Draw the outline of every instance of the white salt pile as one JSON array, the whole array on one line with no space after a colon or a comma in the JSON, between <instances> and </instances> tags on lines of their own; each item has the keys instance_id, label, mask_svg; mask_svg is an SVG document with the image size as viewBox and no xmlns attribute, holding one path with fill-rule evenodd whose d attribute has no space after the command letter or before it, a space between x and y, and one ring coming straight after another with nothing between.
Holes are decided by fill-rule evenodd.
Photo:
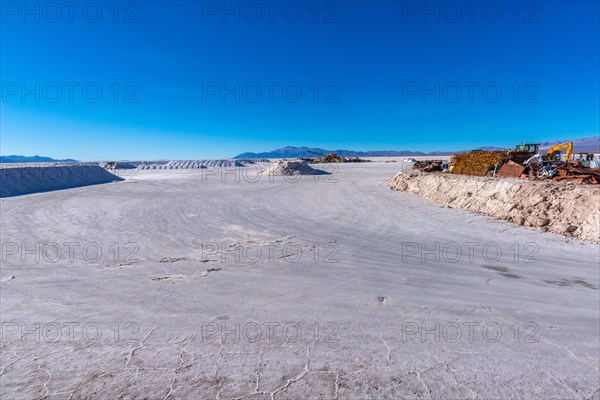
<instances>
[{"instance_id":1,"label":"white salt pile","mask_svg":"<svg viewBox=\"0 0 600 400\"><path fill-rule=\"evenodd\" d=\"M7 197L63 189L107 183L115 181L122 181L123 179L112 174L98 165L80 164L72 164L63 166L17 166L5 168L0 168L0 197Z\"/></svg>"},{"instance_id":2,"label":"white salt pile","mask_svg":"<svg viewBox=\"0 0 600 400\"><path fill-rule=\"evenodd\" d=\"M281 160L276 162L269 166L266 170L261 173L261 175L270 176L284 176L307 175L314 175L329 174L325 171L313 168L305 161L287 161Z\"/></svg>"},{"instance_id":3,"label":"white salt pile","mask_svg":"<svg viewBox=\"0 0 600 400\"><path fill-rule=\"evenodd\" d=\"M137 168L137 164L130 162L102 162L98 164L103 168L110 169L133 169Z\"/></svg>"},{"instance_id":4,"label":"white salt pile","mask_svg":"<svg viewBox=\"0 0 600 400\"><path fill-rule=\"evenodd\" d=\"M143 164L138 167L140 169L198 169L212 167L242 167L251 162L245 161L244 162L237 160L172 160L166 163L161 163Z\"/></svg>"}]
</instances>

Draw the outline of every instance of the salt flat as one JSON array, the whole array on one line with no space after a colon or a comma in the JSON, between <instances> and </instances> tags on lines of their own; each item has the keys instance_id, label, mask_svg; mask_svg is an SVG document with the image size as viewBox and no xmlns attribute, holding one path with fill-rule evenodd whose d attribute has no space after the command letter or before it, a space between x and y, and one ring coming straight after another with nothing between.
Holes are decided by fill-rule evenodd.
<instances>
[{"instance_id":1,"label":"salt flat","mask_svg":"<svg viewBox=\"0 0 600 400\"><path fill-rule=\"evenodd\" d=\"M161 170L125 172L127 181L3 199L1 203L2 268L0 272L2 336L0 391L1 398L143 398L362 399L366 398L599 399L600 252L598 246L439 206L409 195L391 191L385 183L403 166L397 163L329 165L331 175L292 177L257 176L251 169Z\"/></svg>"}]
</instances>

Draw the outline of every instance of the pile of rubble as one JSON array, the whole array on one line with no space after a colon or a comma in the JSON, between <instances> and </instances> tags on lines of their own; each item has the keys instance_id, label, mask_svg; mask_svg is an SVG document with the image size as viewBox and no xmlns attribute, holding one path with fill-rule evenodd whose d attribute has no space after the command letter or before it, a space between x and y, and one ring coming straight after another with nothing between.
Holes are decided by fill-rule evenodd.
<instances>
[{"instance_id":1,"label":"pile of rubble","mask_svg":"<svg viewBox=\"0 0 600 400\"><path fill-rule=\"evenodd\" d=\"M434 172L438 171L440 172L446 169L446 163L442 161L438 160L424 160L420 161L415 161L413 168L414 170L426 172Z\"/></svg>"},{"instance_id":2,"label":"pile of rubble","mask_svg":"<svg viewBox=\"0 0 600 400\"><path fill-rule=\"evenodd\" d=\"M562 161L550 160L538 154L534 156L528 152L513 150L505 150L501 151L475 151L457 154L452 157L448 171L454 174L477 176L507 177L534 180L543 180L547 179L560 180L568 180L573 183L596 184L600 183L600 169L583 166L581 161L570 163ZM426 168L414 168L428 172Z\"/></svg>"},{"instance_id":3,"label":"pile of rubble","mask_svg":"<svg viewBox=\"0 0 600 400\"><path fill-rule=\"evenodd\" d=\"M573 183L577 183L600 184L600 170L593 168L585 167L579 163L573 165L569 164L565 164L557 167L555 169L558 173L555 179L558 180L568 180Z\"/></svg>"},{"instance_id":4,"label":"pile of rubble","mask_svg":"<svg viewBox=\"0 0 600 400\"><path fill-rule=\"evenodd\" d=\"M556 161L548 161L538 156L534 156L523 165L518 165L514 163L510 163L503 165L498 176L509 177L517 177L522 179L537 180L551 179L559 181L562 180L567 180L572 183L583 184L598 184L600 181L600 169L585 167L581 162L571 163Z\"/></svg>"}]
</instances>

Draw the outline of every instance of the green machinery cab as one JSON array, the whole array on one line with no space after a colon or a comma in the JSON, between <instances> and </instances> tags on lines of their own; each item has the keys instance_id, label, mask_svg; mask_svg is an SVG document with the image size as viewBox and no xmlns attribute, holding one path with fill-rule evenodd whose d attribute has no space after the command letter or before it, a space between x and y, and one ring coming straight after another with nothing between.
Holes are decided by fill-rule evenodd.
<instances>
[{"instance_id":1,"label":"green machinery cab","mask_svg":"<svg viewBox=\"0 0 600 400\"><path fill-rule=\"evenodd\" d=\"M539 144L517 144L516 146L516 150L530 153L537 154L539 150Z\"/></svg>"}]
</instances>

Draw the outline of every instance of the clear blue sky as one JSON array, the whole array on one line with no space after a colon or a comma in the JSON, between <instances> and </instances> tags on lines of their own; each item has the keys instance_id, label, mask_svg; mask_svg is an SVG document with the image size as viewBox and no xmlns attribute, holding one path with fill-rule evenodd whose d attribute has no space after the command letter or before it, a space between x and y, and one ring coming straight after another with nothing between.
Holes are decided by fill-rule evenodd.
<instances>
[{"instance_id":1,"label":"clear blue sky","mask_svg":"<svg viewBox=\"0 0 600 400\"><path fill-rule=\"evenodd\" d=\"M594 136L600 131L599 32L599 1L481 2L472 9L469 2L429 2L425 13L420 2L385 1L295 2L227 2L225 11L222 2L182 1L121 1L115 10L114 1L80 2L78 6L41 2L2 2L1 39L1 153L84 159L187 159L229 157L245 151L265 151L288 145L363 150L456 150L486 145L511 146L520 141L530 142ZM103 96L94 102L98 87ZM303 96L295 100L299 88Z\"/></svg>"}]
</instances>

